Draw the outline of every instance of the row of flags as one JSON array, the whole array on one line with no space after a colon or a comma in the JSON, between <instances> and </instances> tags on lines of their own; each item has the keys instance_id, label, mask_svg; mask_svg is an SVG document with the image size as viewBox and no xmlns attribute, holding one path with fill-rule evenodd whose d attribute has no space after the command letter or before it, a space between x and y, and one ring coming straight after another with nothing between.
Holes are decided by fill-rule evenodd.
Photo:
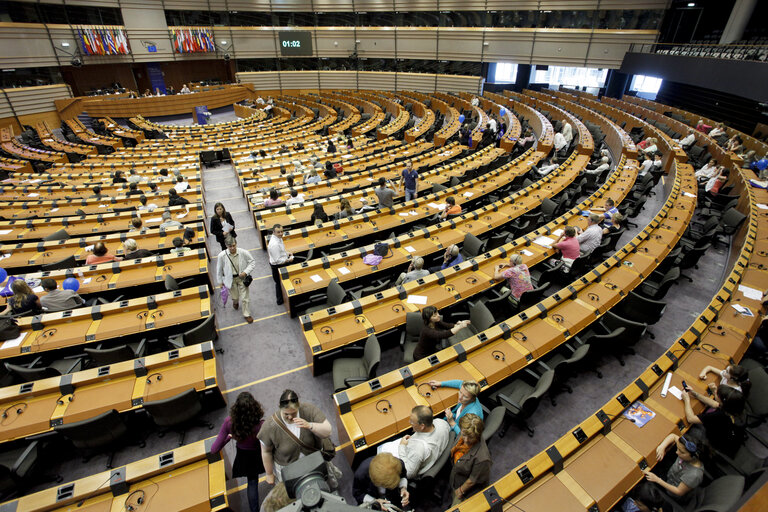
<instances>
[{"instance_id":1,"label":"row of flags","mask_svg":"<svg viewBox=\"0 0 768 512\"><path fill-rule=\"evenodd\" d=\"M83 53L87 55L124 55L130 53L130 47L124 29L117 27L78 27L77 32L81 45Z\"/></svg>"},{"instance_id":2,"label":"row of flags","mask_svg":"<svg viewBox=\"0 0 768 512\"><path fill-rule=\"evenodd\" d=\"M215 47L212 29L203 27L177 27L170 28L172 43L176 53L186 53L215 52Z\"/></svg>"}]
</instances>

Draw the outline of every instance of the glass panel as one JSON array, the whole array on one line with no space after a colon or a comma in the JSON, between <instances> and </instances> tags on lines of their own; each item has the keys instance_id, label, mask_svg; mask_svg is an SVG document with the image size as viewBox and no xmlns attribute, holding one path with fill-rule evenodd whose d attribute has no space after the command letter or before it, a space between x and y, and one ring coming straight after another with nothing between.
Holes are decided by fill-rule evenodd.
<instances>
[{"instance_id":1,"label":"glass panel","mask_svg":"<svg viewBox=\"0 0 768 512\"><path fill-rule=\"evenodd\" d=\"M493 83L515 83L516 81L517 71L518 65L514 63L506 63L502 62L496 64L495 76L494 75Z\"/></svg>"},{"instance_id":2,"label":"glass panel","mask_svg":"<svg viewBox=\"0 0 768 512\"><path fill-rule=\"evenodd\" d=\"M545 83L551 86L557 86L562 85L571 86L604 87L608 69L553 66L548 66L548 69L541 69L545 66L537 66L534 76L533 83Z\"/></svg>"},{"instance_id":3,"label":"glass panel","mask_svg":"<svg viewBox=\"0 0 768 512\"><path fill-rule=\"evenodd\" d=\"M5 88L50 85L64 82L57 67L41 67L39 68L21 68L9 70L4 70L0 75L0 87Z\"/></svg>"},{"instance_id":4,"label":"glass panel","mask_svg":"<svg viewBox=\"0 0 768 512\"><path fill-rule=\"evenodd\" d=\"M230 24L233 26L272 26L272 17L271 13L242 11L231 11L229 14Z\"/></svg>"},{"instance_id":5,"label":"glass panel","mask_svg":"<svg viewBox=\"0 0 768 512\"><path fill-rule=\"evenodd\" d=\"M635 75L632 80L630 87L630 90L639 92L657 94L662 84L663 79L650 76L639 75Z\"/></svg>"}]
</instances>

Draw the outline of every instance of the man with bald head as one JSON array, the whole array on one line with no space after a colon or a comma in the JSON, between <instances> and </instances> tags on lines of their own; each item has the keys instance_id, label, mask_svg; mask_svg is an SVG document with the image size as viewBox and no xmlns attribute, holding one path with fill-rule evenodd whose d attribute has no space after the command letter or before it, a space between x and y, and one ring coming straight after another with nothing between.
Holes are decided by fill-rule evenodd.
<instances>
[{"instance_id":1,"label":"man with bald head","mask_svg":"<svg viewBox=\"0 0 768 512\"><path fill-rule=\"evenodd\" d=\"M430 268L430 274L459 264L463 262L463 256L461 255L459 246L454 244L449 246L445 251L441 265Z\"/></svg>"},{"instance_id":2,"label":"man with bald head","mask_svg":"<svg viewBox=\"0 0 768 512\"><path fill-rule=\"evenodd\" d=\"M394 285L397 286L422 278L430 274L429 270L423 269L424 261L420 256L413 259L406 272L401 273Z\"/></svg>"}]
</instances>

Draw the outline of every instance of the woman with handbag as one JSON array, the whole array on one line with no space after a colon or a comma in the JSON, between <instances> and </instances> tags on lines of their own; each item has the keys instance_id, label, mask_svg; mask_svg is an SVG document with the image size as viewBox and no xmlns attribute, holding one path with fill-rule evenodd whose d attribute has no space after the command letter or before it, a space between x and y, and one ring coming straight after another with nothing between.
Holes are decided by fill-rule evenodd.
<instances>
[{"instance_id":1,"label":"woman with handbag","mask_svg":"<svg viewBox=\"0 0 768 512\"><path fill-rule=\"evenodd\" d=\"M238 395L235 403L230 409L230 414L224 421L219 433L211 447L211 453L220 452L233 438L236 442L236 455L232 467L232 478L247 477L247 493L250 512L259 512L258 480L260 474L264 472L259 443L257 436L264 422L263 417L263 409L260 403L248 392L243 392Z\"/></svg>"},{"instance_id":2,"label":"woman with handbag","mask_svg":"<svg viewBox=\"0 0 768 512\"><path fill-rule=\"evenodd\" d=\"M261 443L262 459L266 474L266 482L273 485L276 481L282 481L282 468L298 460L301 455L307 455L322 449L324 458L328 461L334 454L334 449L330 438L332 430L331 425L322 411L312 404L300 402L297 393L292 390L285 390L280 397L279 410L266 420L258 436ZM328 473L333 475L338 470Z\"/></svg>"}]
</instances>

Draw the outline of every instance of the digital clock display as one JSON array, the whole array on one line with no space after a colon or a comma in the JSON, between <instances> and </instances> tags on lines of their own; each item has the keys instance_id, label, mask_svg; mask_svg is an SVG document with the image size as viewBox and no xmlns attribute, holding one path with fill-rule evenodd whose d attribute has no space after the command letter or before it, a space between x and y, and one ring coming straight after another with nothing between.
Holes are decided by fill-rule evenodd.
<instances>
[{"instance_id":1,"label":"digital clock display","mask_svg":"<svg viewBox=\"0 0 768 512\"><path fill-rule=\"evenodd\" d=\"M288 31L278 33L281 55L284 56L310 56L313 54L312 45L312 36L311 32L305 31Z\"/></svg>"}]
</instances>

